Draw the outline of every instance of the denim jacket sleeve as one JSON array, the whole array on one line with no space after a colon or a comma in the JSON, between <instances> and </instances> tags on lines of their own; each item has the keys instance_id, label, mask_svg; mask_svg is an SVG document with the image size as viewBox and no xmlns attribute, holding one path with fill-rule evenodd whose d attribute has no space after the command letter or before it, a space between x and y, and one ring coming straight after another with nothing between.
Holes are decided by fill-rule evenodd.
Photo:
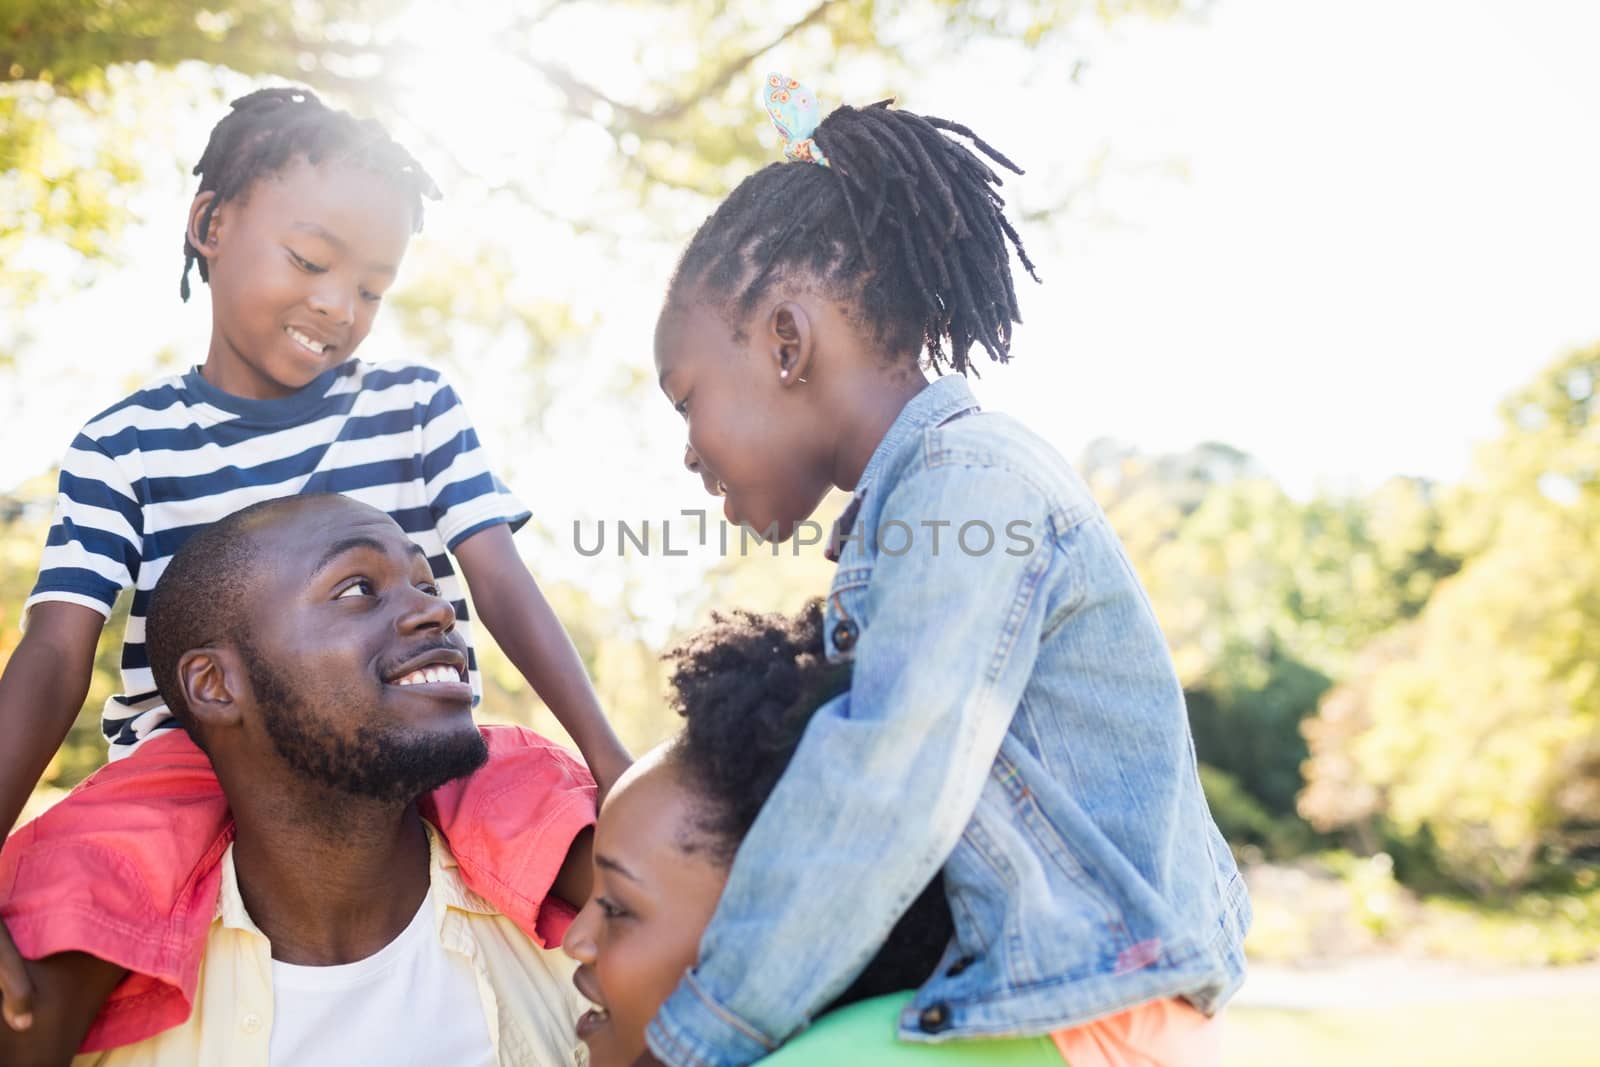
<instances>
[{"instance_id":1,"label":"denim jacket sleeve","mask_svg":"<svg viewBox=\"0 0 1600 1067\"><path fill-rule=\"evenodd\" d=\"M647 1032L656 1056L679 1067L738 1067L756 1060L802 1028L861 972L906 907L943 865L969 821L1033 668L1046 612L1042 584L1052 553L1045 498L1022 478L994 468L948 464L924 469L897 482L881 512L882 523L897 519L913 527L910 549L898 555L879 553L866 596L865 622L856 645L852 690L816 712L789 767L738 851L724 894L701 943L699 962L664 1005ZM962 524L985 521L995 534L992 550L971 555L955 541ZM1034 548L1024 555L1006 537L1007 525L1021 519L1031 523ZM935 549L927 523L946 521Z\"/></svg>"}]
</instances>

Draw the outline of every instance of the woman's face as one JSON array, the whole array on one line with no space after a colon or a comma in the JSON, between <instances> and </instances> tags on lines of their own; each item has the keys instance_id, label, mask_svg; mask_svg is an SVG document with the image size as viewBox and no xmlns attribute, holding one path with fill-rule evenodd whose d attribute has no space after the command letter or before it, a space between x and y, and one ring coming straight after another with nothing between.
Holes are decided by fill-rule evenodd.
<instances>
[{"instance_id":1,"label":"woman's face","mask_svg":"<svg viewBox=\"0 0 1600 1067\"><path fill-rule=\"evenodd\" d=\"M645 1028L697 958L698 945L724 887L728 870L703 849L695 849L695 798L657 751L633 766L609 793L600 814L594 839L595 877L593 894L568 931L562 948L581 965L573 979L580 992L597 1007L578 1020L578 1034L590 1049L592 1067L626 1067L646 1049Z\"/></svg>"}]
</instances>

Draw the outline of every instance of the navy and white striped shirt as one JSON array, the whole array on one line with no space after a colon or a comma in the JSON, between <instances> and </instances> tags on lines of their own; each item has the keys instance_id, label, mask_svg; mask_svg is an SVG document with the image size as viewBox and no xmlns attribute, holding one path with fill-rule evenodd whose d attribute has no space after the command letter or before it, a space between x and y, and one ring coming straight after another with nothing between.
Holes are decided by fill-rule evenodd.
<instances>
[{"instance_id":1,"label":"navy and white striped shirt","mask_svg":"<svg viewBox=\"0 0 1600 1067\"><path fill-rule=\"evenodd\" d=\"M496 522L519 528L530 514L493 474L458 395L436 370L401 362L377 365L351 360L328 370L289 398L251 401L221 392L196 370L157 381L93 418L76 437L62 462L56 510L36 584L25 608L47 600L80 604L109 617L121 589L134 589L121 661L123 693L108 699L101 719L112 759L120 758L157 730L177 725L155 691L144 642L148 596L173 555L193 532L245 506L268 499L310 492L339 492L386 511L426 553L442 594L454 604L463 637L472 642L463 588L445 551ZM475 701L482 690L475 659L468 654Z\"/></svg>"}]
</instances>

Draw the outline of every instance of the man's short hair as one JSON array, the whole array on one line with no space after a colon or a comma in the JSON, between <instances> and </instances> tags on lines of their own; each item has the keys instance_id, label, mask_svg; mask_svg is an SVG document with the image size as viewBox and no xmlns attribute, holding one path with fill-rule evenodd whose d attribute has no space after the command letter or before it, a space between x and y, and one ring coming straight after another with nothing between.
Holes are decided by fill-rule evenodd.
<instances>
[{"instance_id":1,"label":"man's short hair","mask_svg":"<svg viewBox=\"0 0 1600 1067\"><path fill-rule=\"evenodd\" d=\"M253 607L248 595L255 584L259 547L253 531L276 513L305 505L307 501L329 494L279 498L250 505L208 525L188 538L171 560L152 592L146 618L146 649L157 690L175 718L203 748L177 674L178 660L189 651L221 643L238 643Z\"/></svg>"}]
</instances>

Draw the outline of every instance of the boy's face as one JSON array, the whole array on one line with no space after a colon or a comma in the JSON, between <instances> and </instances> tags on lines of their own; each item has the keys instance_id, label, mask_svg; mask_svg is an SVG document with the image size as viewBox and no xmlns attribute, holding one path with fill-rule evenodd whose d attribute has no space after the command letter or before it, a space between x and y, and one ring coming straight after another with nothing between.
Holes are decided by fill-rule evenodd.
<instances>
[{"instance_id":1,"label":"boy's face","mask_svg":"<svg viewBox=\"0 0 1600 1067\"><path fill-rule=\"evenodd\" d=\"M207 258L213 313L213 330L205 377L226 392L249 399L271 399L291 395L324 371L352 356L371 328L382 297L394 279L413 232L412 206L407 195L377 174L335 163L314 165L298 156L277 173L257 179L241 196L217 206L206 242L193 241ZM209 194L202 194L190 214L193 221Z\"/></svg>"}]
</instances>

